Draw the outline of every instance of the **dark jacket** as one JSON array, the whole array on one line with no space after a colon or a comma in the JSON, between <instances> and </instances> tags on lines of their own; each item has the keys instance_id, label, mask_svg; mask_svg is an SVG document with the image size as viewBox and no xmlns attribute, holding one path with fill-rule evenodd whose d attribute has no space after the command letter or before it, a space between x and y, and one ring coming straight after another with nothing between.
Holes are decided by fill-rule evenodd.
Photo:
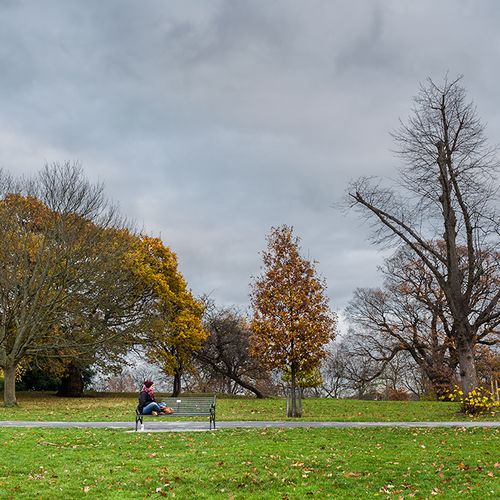
<instances>
[{"instance_id":1,"label":"dark jacket","mask_svg":"<svg viewBox=\"0 0 500 500\"><path fill-rule=\"evenodd\" d=\"M139 400L138 409L141 414L143 409L143 408L150 403L156 401L152 398L151 398L150 394L144 391L141 391L139 395Z\"/></svg>"}]
</instances>

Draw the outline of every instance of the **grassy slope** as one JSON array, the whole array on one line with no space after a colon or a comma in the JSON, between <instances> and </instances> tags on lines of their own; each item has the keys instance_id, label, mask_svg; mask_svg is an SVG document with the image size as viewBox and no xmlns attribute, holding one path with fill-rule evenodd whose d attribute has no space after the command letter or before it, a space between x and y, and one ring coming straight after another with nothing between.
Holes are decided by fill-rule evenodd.
<instances>
[{"instance_id":1,"label":"grassy slope","mask_svg":"<svg viewBox=\"0 0 500 500\"><path fill-rule=\"evenodd\" d=\"M497 474L499 469L499 431L494 429L318 429L220 430L215 432L183 433L129 433L107 430L19 429L0 429L0 438L3 459L0 463L0 498L141 498L158 497L235 499L244 498L273 499L394 497L399 498L476 498L499 498L500 492Z\"/></svg>"},{"instance_id":2,"label":"grassy slope","mask_svg":"<svg viewBox=\"0 0 500 500\"><path fill-rule=\"evenodd\" d=\"M120 394L99 394L89 397L74 399L58 398L51 394L37 393L18 393L19 406L15 408L0 408L0 420L38 420L61 421L122 421L133 420L137 396ZM471 420L458 414L458 403L430 402L368 401L320 399L306 399L303 404L303 420L362 421L450 421ZM285 402L281 399L221 399L217 400L217 420L283 420L285 413ZM490 415L483 419L498 420L498 414L495 418Z\"/></svg>"}]
</instances>

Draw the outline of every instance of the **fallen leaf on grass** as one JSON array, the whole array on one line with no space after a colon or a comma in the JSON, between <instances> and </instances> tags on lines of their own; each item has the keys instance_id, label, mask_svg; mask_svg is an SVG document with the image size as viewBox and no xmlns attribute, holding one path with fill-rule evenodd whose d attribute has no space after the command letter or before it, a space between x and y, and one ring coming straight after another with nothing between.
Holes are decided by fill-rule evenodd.
<instances>
[{"instance_id":1,"label":"fallen leaf on grass","mask_svg":"<svg viewBox=\"0 0 500 500\"><path fill-rule=\"evenodd\" d=\"M342 475L345 477L353 477L357 478L362 476L362 473L360 472L346 472Z\"/></svg>"},{"instance_id":2,"label":"fallen leaf on grass","mask_svg":"<svg viewBox=\"0 0 500 500\"><path fill-rule=\"evenodd\" d=\"M394 485L390 484L386 484L388 485L384 485L379 491L379 492L386 493L391 493L391 491L394 487Z\"/></svg>"},{"instance_id":3,"label":"fallen leaf on grass","mask_svg":"<svg viewBox=\"0 0 500 500\"><path fill-rule=\"evenodd\" d=\"M39 443L40 445L45 446L49 446L60 447L60 445L58 445L58 444L46 441Z\"/></svg>"},{"instance_id":4,"label":"fallen leaf on grass","mask_svg":"<svg viewBox=\"0 0 500 500\"><path fill-rule=\"evenodd\" d=\"M33 480L41 480L45 479L45 475L41 474L31 475L30 473L28 476L28 479Z\"/></svg>"}]
</instances>

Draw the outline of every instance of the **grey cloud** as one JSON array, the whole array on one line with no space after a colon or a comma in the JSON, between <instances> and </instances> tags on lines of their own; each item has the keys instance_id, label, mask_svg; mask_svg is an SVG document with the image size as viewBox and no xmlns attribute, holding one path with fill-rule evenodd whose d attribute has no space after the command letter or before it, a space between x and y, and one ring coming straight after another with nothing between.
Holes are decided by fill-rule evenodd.
<instances>
[{"instance_id":1,"label":"grey cloud","mask_svg":"<svg viewBox=\"0 0 500 500\"><path fill-rule=\"evenodd\" d=\"M352 43L338 54L337 59L338 67L341 72L355 67L362 68L374 68L380 71L387 71L387 69L394 69L398 64L400 56L397 52L396 48L392 48L385 43L383 39L384 21L383 12L379 4L375 3L372 8L371 14L366 24L362 23L358 25L357 36Z\"/></svg>"}]
</instances>

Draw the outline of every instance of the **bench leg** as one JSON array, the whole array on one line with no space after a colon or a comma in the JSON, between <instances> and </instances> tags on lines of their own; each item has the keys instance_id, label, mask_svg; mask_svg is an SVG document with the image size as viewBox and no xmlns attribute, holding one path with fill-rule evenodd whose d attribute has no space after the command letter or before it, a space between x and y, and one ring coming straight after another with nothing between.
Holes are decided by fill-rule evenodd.
<instances>
[{"instance_id":1,"label":"bench leg","mask_svg":"<svg viewBox=\"0 0 500 500\"><path fill-rule=\"evenodd\" d=\"M142 428L143 423L143 419L142 415L136 415L135 428L136 433L138 430L139 422Z\"/></svg>"}]
</instances>

